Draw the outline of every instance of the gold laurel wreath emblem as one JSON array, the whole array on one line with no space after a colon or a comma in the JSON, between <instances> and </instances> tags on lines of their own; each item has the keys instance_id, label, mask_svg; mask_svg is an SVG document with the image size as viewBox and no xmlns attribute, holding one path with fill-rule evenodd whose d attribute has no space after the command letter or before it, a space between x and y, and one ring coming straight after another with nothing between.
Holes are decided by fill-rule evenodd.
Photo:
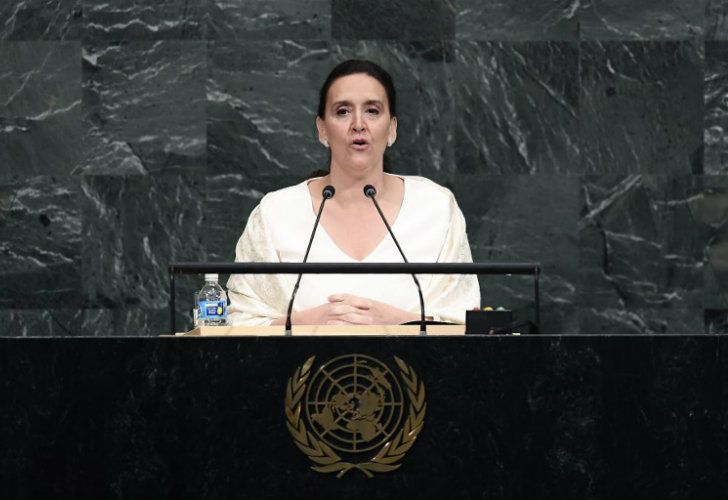
<instances>
[{"instance_id":1,"label":"gold laurel wreath emblem","mask_svg":"<svg viewBox=\"0 0 728 500\"><path fill-rule=\"evenodd\" d=\"M399 462L414 443L423 426L426 409L424 384L419 382L415 371L398 357L393 357L399 368L401 376L405 383L410 403L408 416L402 428L368 461L357 463L346 462L327 444L317 439L306 427L301 415L302 405L301 401L315 356L310 356L294 373L288 381L285 399L285 409L287 420L287 426L294 439L296 446L312 461L317 464L311 467L315 471L322 473L338 472L336 477L340 478L351 469L358 469L371 479L374 472L389 472L397 469L401 466Z\"/></svg>"}]
</instances>

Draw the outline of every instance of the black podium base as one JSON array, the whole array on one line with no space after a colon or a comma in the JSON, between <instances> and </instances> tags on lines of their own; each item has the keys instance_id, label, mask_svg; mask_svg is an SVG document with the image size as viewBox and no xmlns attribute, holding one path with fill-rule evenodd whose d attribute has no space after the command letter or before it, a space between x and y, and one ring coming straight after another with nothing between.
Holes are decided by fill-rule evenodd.
<instances>
[{"instance_id":1,"label":"black podium base","mask_svg":"<svg viewBox=\"0 0 728 500\"><path fill-rule=\"evenodd\" d=\"M494 498L725 498L728 462L726 454L726 350L719 336L614 336L457 337L207 338L61 338L0 340L0 493L3 498L314 498L321 499ZM356 467L342 474L312 471L318 464L297 444L289 427L294 393L285 396L291 380L310 386L326 361L353 355L382 362L399 379L408 368L419 378L413 394L424 402L423 424L412 445L394 463L400 467L392 471L372 471L371 478ZM321 405L317 418L296 420L322 443L333 436L321 430L325 407ZM349 410L369 422L363 398L334 407L334 418ZM419 413L412 415L406 383L402 381L403 414L397 436L406 421L415 426ZM388 384L383 378L369 387L369 396ZM309 378L302 377L305 362L313 356ZM383 446L376 446L359 461L369 461ZM317 399L333 400L332 392Z\"/></svg>"}]
</instances>

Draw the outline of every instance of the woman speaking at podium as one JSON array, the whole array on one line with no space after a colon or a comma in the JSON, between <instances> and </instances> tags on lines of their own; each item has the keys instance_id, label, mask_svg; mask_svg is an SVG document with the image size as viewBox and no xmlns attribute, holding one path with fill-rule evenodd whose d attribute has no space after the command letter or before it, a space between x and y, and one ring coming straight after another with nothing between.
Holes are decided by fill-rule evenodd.
<instances>
[{"instance_id":1,"label":"woman speaking at podium","mask_svg":"<svg viewBox=\"0 0 728 500\"><path fill-rule=\"evenodd\" d=\"M316 121L319 142L331 151L329 169L323 175L265 195L250 215L245 229L236 246L236 261L257 262L302 262L326 186L334 186L334 195L326 201L309 253L308 262L402 262L402 258L372 200L364 194L363 187L370 184L376 191L376 198L409 262L472 262L464 218L451 191L425 178L386 173L384 153L397 139L396 94L392 78L383 68L369 61L349 60L335 66L321 88ZM303 276L295 301L292 317L292 325L353 324L398 324L420 319L420 306L418 293L411 275L312 274ZM228 322L234 325L255 325L283 324L296 275L231 275L227 285L230 302ZM478 278L472 275L419 275L427 316L437 320L464 322L465 310L480 306Z\"/></svg>"}]
</instances>

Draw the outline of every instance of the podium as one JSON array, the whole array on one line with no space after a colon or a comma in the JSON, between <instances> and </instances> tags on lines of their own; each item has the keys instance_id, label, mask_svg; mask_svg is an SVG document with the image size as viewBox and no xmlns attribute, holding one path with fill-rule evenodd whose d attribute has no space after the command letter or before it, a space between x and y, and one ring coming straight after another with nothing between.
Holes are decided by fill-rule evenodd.
<instances>
[{"instance_id":1,"label":"podium","mask_svg":"<svg viewBox=\"0 0 728 500\"><path fill-rule=\"evenodd\" d=\"M293 336L316 336L320 335L333 336L401 336L420 335L419 325L351 325L346 327L334 325L297 325L293 327ZM199 326L188 332L177 333L176 336L203 336L207 337L238 336L285 336L285 327L282 325L253 327L247 326ZM428 326L429 335L439 336L444 335L450 336L465 335L465 326L461 324L437 324Z\"/></svg>"},{"instance_id":2,"label":"podium","mask_svg":"<svg viewBox=\"0 0 728 500\"><path fill-rule=\"evenodd\" d=\"M469 336L456 334L347 336L335 335L295 335L288 337L268 335L113 338L0 338L0 464L0 490L3 498L316 498L320 499L499 498L726 498L726 349L720 337L700 335L646 336ZM340 432L330 423L343 415L342 426L355 436L361 453L345 453L331 435ZM377 420L376 410L403 400L401 417ZM341 364L374 382L367 384L347 382ZM380 439L378 424L398 440L399 454ZM397 379L402 393L382 398L391 375ZM398 466L392 470L367 469L367 463ZM324 445L328 441L339 460L332 460ZM302 445L302 429L315 438ZM332 380L327 380L320 367L329 366ZM358 400L342 398L358 392ZM329 472L311 468L333 466Z\"/></svg>"}]
</instances>

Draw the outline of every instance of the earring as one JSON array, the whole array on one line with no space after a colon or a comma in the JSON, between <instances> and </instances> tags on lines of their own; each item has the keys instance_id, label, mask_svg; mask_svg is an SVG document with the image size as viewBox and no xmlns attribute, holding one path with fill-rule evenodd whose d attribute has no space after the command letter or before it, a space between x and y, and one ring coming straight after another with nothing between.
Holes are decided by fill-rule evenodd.
<instances>
[{"instance_id":1,"label":"earring","mask_svg":"<svg viewBox=\"0 0 728 500\"><path fill-rule=\"evenodd\" d=\"M390 147L394 144L394 140L390 138L387 143L387 146Z\"/></svg>"},{"instance_id":2,"label":"earring","mask_svg":"<svg viewBox=\"0 0 728 500\"><path fill-rule=\"evenodd\" d=\"M327 139L322 139L322 143L325 148L329 148L330 147L329 143Z\"/></svg>"}]
</instances>

